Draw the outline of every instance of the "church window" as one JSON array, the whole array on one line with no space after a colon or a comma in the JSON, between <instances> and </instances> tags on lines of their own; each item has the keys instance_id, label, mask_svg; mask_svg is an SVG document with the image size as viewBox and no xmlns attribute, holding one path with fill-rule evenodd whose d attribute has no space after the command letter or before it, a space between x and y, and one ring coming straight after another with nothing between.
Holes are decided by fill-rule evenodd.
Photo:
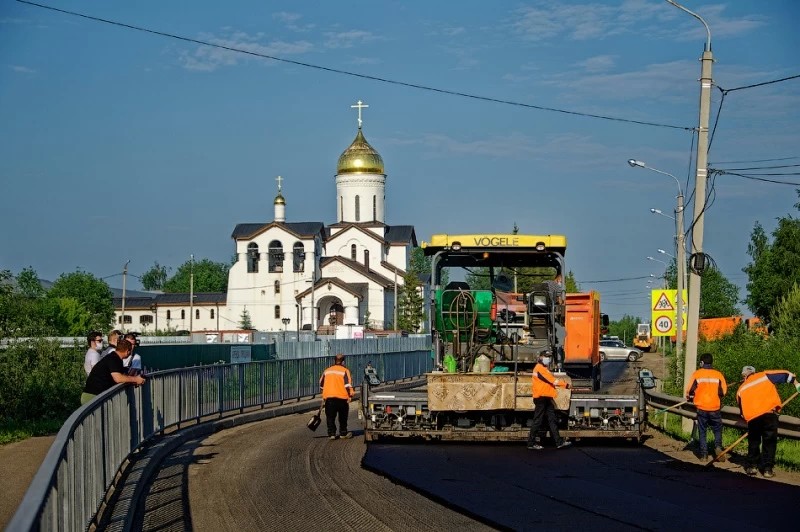
<instances>
[{"instance_id":1,"label":"church window","mask_svg":"<svg viewBox=\"0 0 800 532\"><path fill-rule=\"evenodd\" d=\"M352 244L351 247L351 260L357 260L357 248L356 244Z\"/></svg>"},{"instance_id":2,"label":"church window","mask_svg":"<svg viewBox=\"0 0 800 532\"><path fill-rule=\"evenodd\" d=\"M304 272L305 253L303 244L300 242L296 242L293 247L293 272Z\"/></svg>"},{"instance_id":3,"label":"church window","mask_svg":"<svg viewBox=\"0 0 800 532\"><path fill-rule=\"evenodd\" d=\"M257 243L249 243L247 250L247 273L257 273L258 271L259 251Z\"/></svg>"},{"instance_id":4,"label":"church window","mask_svg":"<svg viewBox=\"0 0 800 532\"><path fill-rule=\"evenodd\" d=\"M339 221L342 221L343 219L343 196L340 196L339 211Z\"/></svg>"},{"instance_id":5,"label":"church window","mask_svg":"<svg viewBox=\"0 0 800 532\"><path fill-rule=\"evenodd\" d=\"M364 264L367 269L369 269L369 250L364 249Z\"/></svg>"},{"instance_id":6,"label":"church window","mask_svg":"<svg viewBox=\"0 0 800 532\"><path fill-rule=\"evenodd\" d=\"M166 319L169 320L171 319L171 312L172 311L168 310L166 312Z\"/></svg>"},{"instance_id":7,"label":"church window","mask_svg":"<svg viewBox=\"0 0 800 532\"><path fill-rule=\"evenodd\" d=\"M274 283L274 287L275 293L276 295L280 294L281 284L279 280L276 280Z\"/></svg>"},{"instance_id":8,"label":"church window","mask_svg":"<svg viewBox=\"0 0 800 532\"><path fill-rule=\"evenodd\" d=\"M278 305L277 304L274 308L274 316L276 319L280 319L281 315L281 307Z\"/></svg>"},{"instance_id":9,"label":"church window","mask_svg":"<svg viewBox=\"0 0 800 532\"><path fill-rule=\"evenodd\" d=\"M210 309L210 318L213 319L215 318L215 311L214 309Z\"/></svg>"},{"instance_id":10,"label":"church window","mask_svg":"<svg viewBox=\"0 0 800 532\"><path fill-rule=\"evenodd\" d=\"M139 320L141 325L148 325L153 323L153 316L149 314L144 314L140 316L140 320Z\"/></svg>"},{"instance_id":11,"label":"church window","mask_svg":"<svg viewBox=\"0 0 800 532\"><path fill-rule=\"evenodd\" d=\"M200 319L200 311L201 310L197 309L195 311L195 319Z\"/></svg>"},{"instance_id":12,"label":"church window","mask_svg":"<svg viewBox=\"0 0 800 532\"><path fill-rule=\"evenodd\" d=\"M377 221L377 200L375 195L373 195L373 221Z\"/></svg>"},{"instance_id":13,"label":"church window","mask_svg":"<svg viewBox=\"0 0 800 532\"><path fill-rule=\"evenodd\" d=\"M269 247L269 273L282 273L283 269L284 255L282 245L278 240L270 242Z\"/></svg>"},{"instance_id":14,"label":"church window","mask_svg":"<svg viewBox=\"0 0 800 532\"><path fill-rule=\"evenodd\" d=\"M181 318L182 320L185 319L185 311L183 308L181 311Z\"/></svg>"},{"instance_id":15,"label":"church window","mask_svg":"<svg viewBox=\"0 0 800 532\"><path fill-rule=\"evenodd\" d=\"M355 199L355 221L358 222L360 221L360 196L356 194Z\"/></svg>"}]
</instances>

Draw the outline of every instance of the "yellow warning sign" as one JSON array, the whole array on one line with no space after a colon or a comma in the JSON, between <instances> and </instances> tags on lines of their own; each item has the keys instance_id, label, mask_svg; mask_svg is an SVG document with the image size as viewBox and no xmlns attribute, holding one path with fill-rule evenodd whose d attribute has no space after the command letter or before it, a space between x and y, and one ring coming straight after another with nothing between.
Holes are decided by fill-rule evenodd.
<instances>
[{"instance_id":1,"label":"yellow warning sign","mask_svg":"<svg viewBox=\"0 0 800 532\"><path fill-rule=\"evenodd\" d=\"M675 310L675 308L670 300L668 296L666 291L662 291L660 295L656 300L653 306L653 311L664 311ZM653 292L658 294L658 291ZM675 292L674 290L670 292Z\"/></svg>"},{"instance_id":2,"label":"yellow warning sign","mask_svg":"<svg viewBox=\"0 0 800 532\"><path fill-rule=\"evenodd\" d=\"M676 334L678 318L677 307L677 290L671 290L660 289L651 291L652 313L651 317L653 326L652 333L653 336L673 336ZM685 331L687 322L686 317L686 310L687 292L685 289L682 294L682 305L681 320L682 330Z\"/></svg>"}]
</instances>

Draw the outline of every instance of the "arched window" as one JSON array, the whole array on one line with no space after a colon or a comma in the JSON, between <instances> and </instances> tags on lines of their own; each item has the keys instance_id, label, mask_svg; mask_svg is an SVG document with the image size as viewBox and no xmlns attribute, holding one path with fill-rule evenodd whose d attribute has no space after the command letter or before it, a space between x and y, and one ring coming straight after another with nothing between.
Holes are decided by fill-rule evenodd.
<instances>
[{"instance_id":1,"label":"arched window","mask_svg":"<svg viewBox=\"0 0 800 532\"><path fill-rule=\"evenodd\" d=\"M276 305L274 308L274 316L276 319L280 319L281 315L281 309L280 305Z\"/></svg>"},{"instance_id":2,"label":"arched window","mask_svg":"<svg viewBox=\"0 0 800 532\"><path fill-rule=\"evenodd\" d=\"M283 272L284 255L281 242L275 240L270 243L268 248L269 258L269 273L279 273Z\"/></svg>"},{"instance_id":3,"label":"arched window","mask_svg":"<svg viewBox=\"0 0 800 532\"><path fill-rule=\"evenodd\" d=\"M169 320L171 319L171 312L172 311L168 310L166 312L166 319Z\"/></svg>"},{"instance_id":4,"label":"arched window","mask_svg":"<svg viewBox=\"0 0 800 532\"><path fill-rule=\"evenodd\" d=\"M343 196L340 196L339 211L339 221L342 221L343 219Z\"/></svg>"},{"instance_id":5,"label":"arched window","mask_svg":"<svg viewBox=\"0 0 800 532\"><path fill-rule=\"evenodd\" d=\"M373 195L373 221L377 221L377 200L375 195Z\"/></svg>"},{"instance_id":6,"label":"arched window","mask_svg":"<svg viewBox=\"0 0 800 532\"><path fill-rule=\"evenodd\" d=\"M183 309L181 309L181 318L182 320L185 319L185 310Z\"/></svg>"},{"instance_id":7,"label":"arched window","mask_svg":"<svg viewBox=\"0 0 800 532\"><path fill-rule=\"evenodd\" d=\"M356 244L352 244L351 247L351 260L357 260L357 248Z\"/></svg>"},{"instance_id":8,"label":"arched window","mask_svg":"<svg viewBox=\"0 0 800 532\"><path fill-rule=\"evenodd\" d=\"M358 222L360 221L360 196L356 194L355 199L355 221Z\"/></svg>"},{"instance_id":9,"label":"arched window","mask_svg":"<svg viewBox=\"0 0 800 532\"><path fill-rule=\"evenodd\" d=\"M369 269L369 250L364 249L364 264L367 269Z\"/></svg>"},{"instance_id":10,"label":"arched window","mask_svg":"<svg viewBox=\"0 0 800 532\"><path fill-rule=\"evenodd\" d=\"M293 247L293 272L304 272L305 253L303 244L300 242L296 242Z\"/></svg>"},{"instance_id":11,"label":"arched window","mask_svg":"<svg viewBox=\"0 0 800 532\"><path fill-rule=\"evenodd\" d=\"M210 309L210 318L213 319L215 318L215 311L214 309Z\"/></svg>"},{"instance_id":12,"label":"arched window","mask_svg":"<svg viewBox=\"0 0 800 532\"><path fill-rule=\"evenodd\" d=\"M274 290L276 295L280 294L281 286L281 284L279 280L275 280L277 281L274 281Z\"/></svg>"},{"instance_id":13,"label":"arched window","mask_svg":"<svg viewBox=\"0 0 800 532\"><path fill-rule=\"evenodd\" d=\"M247 250L247 273L258 273L259 252L258 245L255 243L249 243Z\"/></svg>"},{"instance_id":14,"label":"arched window","mask_svg":"<svg viewBox=\"0 0 800 532\"><path fill-rule=\"evenodd\" d=\"M200 319L200 311L199 309L195 309L195 319Z\"/></svg>"}]
</instances>

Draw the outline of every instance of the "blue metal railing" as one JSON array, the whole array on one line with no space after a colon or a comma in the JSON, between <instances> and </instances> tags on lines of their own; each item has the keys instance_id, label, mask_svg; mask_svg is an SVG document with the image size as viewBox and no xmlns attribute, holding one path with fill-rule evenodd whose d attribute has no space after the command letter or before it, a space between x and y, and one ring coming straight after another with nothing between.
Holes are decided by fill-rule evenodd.
<instances>
[{"instance_id":1,"label":"blue metal railing","mask_svg":"<svg viewBox=\"0 0 800 532\"><path fill-rule=\"evenodd\" d=\"M105 392L73 413L63 425L7 529L11 531L67 530L72 531L86 530L95 518L106 496L127 459L146 442L172 428L180 429L182 424L207 421L249 409L315 396L319 393L318 380L323 370L332 364L332 356L206 366L152 373L142 387L119 385ZM362 368L371 361L385 382L391 382L415 377L431 370L430 337L391 339L382 352L347 354L346 364L351 370L355 386L360 386L363 376Z\"/></svg>"}]
</instances>

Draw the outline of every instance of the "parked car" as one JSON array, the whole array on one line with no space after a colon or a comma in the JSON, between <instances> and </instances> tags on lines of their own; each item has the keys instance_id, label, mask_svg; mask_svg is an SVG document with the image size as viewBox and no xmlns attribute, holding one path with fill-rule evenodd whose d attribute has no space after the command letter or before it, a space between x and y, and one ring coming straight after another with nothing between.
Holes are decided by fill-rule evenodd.
<instances>
[{"instance_id":1,"label":"parked car","mask_svg":"<svg viewBox=\"0 0 800 532\"><path fill-rule=\"evenodd\" d=\"M643 352L641 350L631 347L626 346L622 341L617 340L604 339L600 341L600 356L601 360L623 360L634 361L638 360L643 356Z\"/></svg>"}]
</instances>

